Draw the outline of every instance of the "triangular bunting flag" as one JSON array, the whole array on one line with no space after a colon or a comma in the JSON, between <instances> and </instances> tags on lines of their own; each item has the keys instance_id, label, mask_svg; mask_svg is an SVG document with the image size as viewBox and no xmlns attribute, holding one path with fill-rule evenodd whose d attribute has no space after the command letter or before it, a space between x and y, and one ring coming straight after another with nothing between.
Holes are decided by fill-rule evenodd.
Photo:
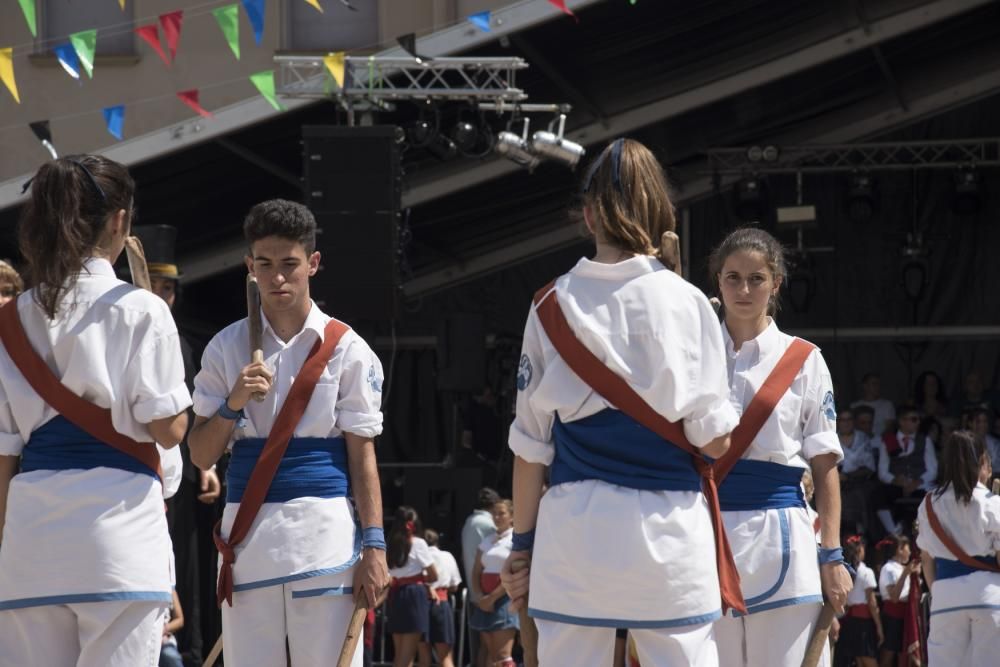
<instances>
[{"instance_id":1,"label":"triangular bunting flag","mask_svg":"<svg viewBox=\"0 0 1000 667\"><path fill-rule=\"evenodd\" d=\"M122 11L124 11L125 10L126 0L119 0L119 4Z\"/></svg>"},{"instance_id":2,"label":"triangular bunting flag","mask_svg":"<svg viewBox=\"0 0 1000 667\"><path fill-rule=\"evenodd\" d=\"M278 101L275 90L274 75L274 70L266 70L254 74L250 76L250 80L254 83L258 90L271 104L276 110L283 111L284 107Z\"/></svg>"},{"instance_id":3,"label":"triangular bunting flag","mask_svg":"<svg viewBox=\"0 0 1000 667\"><path fill-rule=\"evenodd\" d=\"M324 64L331 75L341 89L344 87L345 59L345 52L337 52L324 56Z\"/></svg>"},{"instance_id":4,"label":"triangular bunting flag","mask_svg":"<svg viewBox=\"0 0 1000 667\"><path fill-rule=\"evenodd\" d=\"M43 146L49 153L53 159L58 159L58 154L52 142L52 137L50 127L50 122L47 120L28 123L30 129Z\"/></svg>"},{"instance_id":5,"label":"triangular bunting flag","mask_svg":"<svg viewBox=\"0 0 1000 667\"><path fill-rule=\"evenodd\" d=\"M36 15L35 0L19 0L20 7L33 37L37 37L37 26Z\"/></svg>"},{"instance_id":6,"label":"triangular bunting flag","mask_svg":"<svg viewBox=\"0 0 1000 667\"><path fill-rule=\"evenodd\" d=\"M202 116L206 118L211 118L214 116L202 107L199 102L199 92L197 88L185 91L181 91L177 93L177 97L188 106Z\"/></svg>"},{"instance_id":7,"label":"triangular bunting flag","mask_svg":"<svg viewBox=\"0 0 1000 667\"><path fill-rule=\"evenodd\" d=\"M134 31L155 50L165 64L169 67L171 63L163 49L160 42L159 31L157 24L151 24L138 27Z\"/></svg>"},{"instance_id":8,"label":"triangular bunting flag","mask_svg":"<svg viewBox=\"0 0 1000 667\"><path fill-rule=\"evenodd\" d=\"M347 8L352 11L359 11L358 9L351 4L349 0L340 0L341 4L345 6Z\"/></svg>"},{"instance_id":9,"label":"triangular bunting flag","mask_svg":"<svg viewBox=\"0 0 1000 667\"><path fill-rule=\"evenodd\" d=\"M415 33L408 33L408 34L397 37L397 41L401 48L416 59L419 63L425 60L431 60L431 58L419 55L416 50L416 37Z\"/></svg>"},{"instance_id":10,"label":"triangular bunting flag","mask_svg":"<svg viewBox=\"0 0 1000 667\"><path fill-rule=\"evenodd\" d=\"M125 109L124 105L118 105L110 107L104 108L103 112L108 132L118 140L122 140L123 130L124 113Z\"/></svg>"},{"instance_id":11,"label":"triangular bunting flag","mask_svg":"<svg viewBox=\"0 0 1000 667\"><path fill-rule=\"evenodd\" d=\"M323 13L324 11L319 1L320 0L305 0L307 3L315 8L320 12Z\"/></svg>"},{"instance_id":12,"label":"triangular bunting flag","mask_svg":"<svg viewBox=\"0 0 1000 667\"><path fill-rule=\"evenodd\" d=\"M183 11L180 10L163 14L158 17L163 30L171 56L171 61L175 60L178 42L181 30L181 25L183 17Z\"/></svg>"},{"instance_id":13,"label":"triangular bunting flag","mask_svg":"<svg viewBox=\"0 0 1000 667\"><path fill-rule=\"evenodd\" d=\"M0 49L0 78L6 86L18 104L20 104L19 94L17 88L14 74L12 58L13 49L10 47Z\"/></svg>"},{"instance_id":14,"label":"triangular bunting flag","mask_svg":"<svg viewBox=\"0 0 1000 667\"><path fill-rule=\"evenodd\" d=\"M265 8L264 6L265 0L241 0L254 32L255 41L259 46L263 37Z\"/></svg>"},{"instance_id":15,"label":"triangular bunting flag","mask_svg":"<svg viewBox=\"0 0 1000 667\"><path fill-rule=\"evenodd\" d=\"M491 32L490 20L491 20L491 11L484 11L469 16L468 18L469 22L484 32Z\"/></svg>"},{"instance_id":16,"label":"triangular bunting flag","mask_svg":"<svg viewBox=\"0 0 1000 667\"><path fill-rule=\"evenodd\" d=\"M75 50L69 42L53 47L53 51L57 57L60 64L67 73L75 79L80 80L80 63Z\"/></svg>"},{"instance_id":17,"label":"triangular bunting flag","mask_svg":"<svg viewBox=\"0 0 1000 667\"><path fill-rule=\"evenodd\" d=\"M238 60L240 59L239 30L238 6L236 3L229 5L217 8L212 12L217 22L225 37L230 48Z\"/></svg>"},{"instance_id":18,"label":"triangular bunting flag","mask_svg":"<svg viewBox=\"0 0 1000 667\"><path fill-rule=\"evenodd\" d=\"M579 19L566 5L566 0L548 0L550 3L558 8L564 13L574 18L578 23Z\"/></svg>"},{"instance_id":19,"label":"triangular bunting flag","mask_svg":"<svg viewBox=\"0 0 1000 667\"><path fill-rule=\"evenodd\" d=\"M96 42L97 30L93 29L74 33L69 35L70 42L76 52L82 66L89 78L93 77L94 56L96 49Z\"/></svg>"}]
</instances>

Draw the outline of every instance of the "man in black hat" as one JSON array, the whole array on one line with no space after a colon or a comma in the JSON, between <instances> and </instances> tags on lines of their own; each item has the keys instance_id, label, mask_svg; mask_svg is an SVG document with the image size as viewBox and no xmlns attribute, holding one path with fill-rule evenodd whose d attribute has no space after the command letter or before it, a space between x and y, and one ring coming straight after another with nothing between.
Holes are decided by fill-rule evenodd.
<instances>
[{"instance_id":1,"label":"man in black hat","mask_svg":"<svg viewBox=\"0 0 1000 667\"><path fill-rule=\"evenodd\" d=\"M168 524L173 543L176 567L177 591L185 617L185 625L177 635L178 645L187 665L198 667L202 664L203 644L214 641L219 630L218 613L211 595L203 595L202 591L213 591L215 587L215 555L210 532L217 517L216 501L220 495L220 480L215 470L200 471L192 464L186 440L180 444L183 458L183 478L177 494L168 501ZM178 296L179 281L182 277L175 262L176 227L168 225L134 226L133 233L142 243L153 292L162 298L173 311ZM193 380L197 372L191 345L181 332L180 341L187 385L193 392Z\"/></svg>"}]
</instances>

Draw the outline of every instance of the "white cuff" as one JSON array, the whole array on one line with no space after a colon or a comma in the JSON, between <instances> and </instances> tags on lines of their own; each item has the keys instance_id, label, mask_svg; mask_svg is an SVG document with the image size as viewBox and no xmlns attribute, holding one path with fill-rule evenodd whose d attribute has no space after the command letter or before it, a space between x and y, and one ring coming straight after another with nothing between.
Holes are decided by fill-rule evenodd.
<instances>
[{"instance_id":1,"label":"white cuff","mask_svg":"<svg viewBox=\"0 0 1000 667\"><path fill-rule=\"evenodd\" d=\"M337 414L337 428L343 432L348 432L366 438L374 438L382 433L383 427L383 418L381 412L369 413L365 413L340 410Z\"/></svg>"},{"instance_id":2,"label":"white cuff","mask_svg":"<svg viewBox=\"0 0 1000 667\"><path fill-rule=\"evenodd\" d=\"M23 450L25 444L19 433L0 433L0 455L9 456L20 456Z\"/></svg>"},{"instance_id":3,"label":"white cuff","mask_svg":"<svg viewBox=\"0 0 1000 667\"><path fill-rule=\"evenodd\" d=\"M515 423L510 427L508 443L513 453L529 463L539 463L547 466L551 464L554 458L555 448L551 442L543 442L535 439L525 433Z\"/></svg>"},{"instance_id":4,"label":"white cuff","mask_svg":"<svg viewBox=\"0 0 1000 667\"><path fill-rule=\"evenodd\" d=\"M213 417L219 410L229 396L221 396L208 395L196 390L193 397L193 409L195 414L202 417L209 418Z\"/></svg>"},{"instance_id":5,"label":"white cuff","mask_svg":"<svg viewBox=\"0 0 1000 667\"><path fill-rule=\"evenodd\" d=\"M837 455L837 463L843 460L843 451L837 434L833 431L819 432L806 437L803 443L803 456L808 460L821 455L833 453Z\"/></svg>"},{"instance_id":6,"label":"white cuff","mask_svg":"<svg viewBox=\"0 0 1000 667\"><path fill-rule=\"evenodd\" d=\"M683 422L684 432L691 444L697 447L703 447L718 437L730 434L739 422L739 417L731 403L723 398L716 407L708 412L703 416L696 418L685 418Z\"/></svg>"},{"instance_id":7,"label":"white cuff","mask_svg":"<svg viewBox=\"0 0 1000 667\"><path fill-rule=\"evenodd\" d=\"M182 383L171 391L151 399L136 403L133 408L133 417L141 423L147 424L157 419L172 417L181 413L192 405L191 397L186 385Z\"/></svg>"}]
</instances>

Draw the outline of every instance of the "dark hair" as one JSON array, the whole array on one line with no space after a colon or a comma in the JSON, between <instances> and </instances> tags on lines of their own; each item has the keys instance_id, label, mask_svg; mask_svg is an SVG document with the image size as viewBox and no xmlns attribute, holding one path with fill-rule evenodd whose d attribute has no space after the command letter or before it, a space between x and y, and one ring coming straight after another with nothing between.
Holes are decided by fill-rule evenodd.
<instances>
[{"instance_id":1,"label":"dark hair","mask_svg":"<svg viewBox=\"0 0 1000 667\"><path fill-rule=\"evenodd\" d=\"M590 212L592 224L601 231L604 241L620 249L642 255L653 256L658 255L662 234L676 229L675 212L664 171L652 152L641 143L630 139L618 139L607 147L594 159L586 173L582 196L583 206Z\"/></svg>"},{"instance_id":2,"label":"dark hair","mask_svg":"<svg viewBox=\"0 0 1000 667\"><path fill-rule=\"evenodd\" d=\"M787 276L787 267L784 249L778 240L766 231L756 227L743 227L732 232L714 249L709 258L709 278L714 288L721 298L719 283L723 267L727 258L737 252L756 252L762 255L776 283L784 284ZM777 293L768 300L768 315L774 315L781 308Z\"/></svg>"},{"instance_id":3,"label":"dark hair","mask_svg":"<svg viewBox=\"0 0 1000 667\"><path fill-rule=\"evenodd\" d=\"M878 565L880 569L884 564L893 559L902 546L910 543L909 538L889 533L875 545L877 553Z\"/></svg>"},{"instance_id":4,"label":"dark hair","mask_svg":"<svg viewBox=\"0 0 1000 667\"><path fill-rule=\"evenodd\" d=\"M479 490L477 498L478 508L484 510L490 510L501 498L497 491L489 487L484 487Z\"/></svg>"},{"instance_id":5,"label":"dark hair","mask_svg":"<svg viewBox=\"0 0 1000 667\"><path fill-rule=\"evenodd\" d=\"M425 541L427 542L428 546L436 546L439 542L439 533L435 530L430 528L426 528L423 532L423 536Z\"/></svg>"},{"instance_id":6,"label":"dark hair","mask_svg":"<svg viewBox=\"0 0 1000 667\"><path fill-rule=\"evenodd\" d=\"M843 548L843 554L845 561L854 567L857 568L861 561L860 555L865 546L865 541L863 536L859 534L850 536L844 541Z\"/></svg>"},{"instance_id":7,"label":"dark hair","mask_svg":"<svg viewBox=\"0 0 1000 667\"><path fill-rule=\"evenodd\" d=\"M387 539L387 558L388 566L396 568L404 566L408 560L413 536L421 534L422 530L419 517L414 508L409 506L400 506L395 513L392 526Z\"/></svg>"},{"instance_id":8,"label":"dark hair","mask_svg":"<svg viewBox=\"0 0 1000 667\"><path fill-rule=\"evenodd\" d=\"M880 378L880 374L874 371L870 371L865 373L862 377L861 382L862 385L866 383L871 379L876 378Z\"/></svg>"},{"instance_id":9,"label":"dark hair","mask_svg":"<svg viewBox=\"0 0 1000 667\"><path fill-rule=\"evenodd\" d=\"M896 407L896 417L898 422L902 417L912 414L920 415L920 410L914 405L909 403L905 403L900 405Z\"/></svg>"},{"instance_id":10,"label":"dark hair","mask_svg":"<svg viewBox=\"0 0 1000 667\"><path fill-rule=\"evenodd\" d=\"M869 405L860 404L852 408L852 413L856 419L859 415L866 414L873 417L875 413L874 408Z\"/></svg>"},{"instance_id":11,"label":"dark hair","mask_svg":"<svg viewBox=\"0 0 1000 667\"><path fill-rule=\"evenodd\" d=\"M316 220L307 207L299 203L281 199L272 199L260 203L252 207L245 219L243 227L245 239L250 247L256 241L271 236L275 236L301 243L307 255L313 254L316 246Z\"/></svg>"},{"instance_id":12,"label":"dark hair","mask_svg":"<svg viewBox=\"0 0 1000 667\"><path fill-rule=\"evenodd\" d=\"M925 403L926 398L925 391L925 384L928 377L932 377L937 381L938 389L937 399L940 403L944 404L948 403L947 393L943 381L939 375L933 371L925 371L918 376L915 383L914 394L916 405L922 407Z\"/></svg>"},{"instance_id":13,"label":"dark hair","mask_svg":"<svg viewBox=\"0 0 1000 667\"><path fill-rule=\"evenodd\" d=\"M930 435L935 426L937 429L937 433L940 434L943 429L941 422L937 418L930 416L926 416L921 419L919 423L917 432L924 435Z\"/></svg>"},{"instance_id":14,"label":"dark hair","mask_svg":"<svg viewBox=\"0 0 1000 667\"><path fill-rule=\"evenodd\" d=\"M969 431L961 430L952 433L946 440L939 454L939 466L935 494L941 496L950 486L954 493L956 499L966 504L970 502L973 490L979 481L979 473L983 458L986 454L983 441Z\"/></svg>"},{"instance_id":15,"label":"dark hair","mask_svg":"<svg viewBox=\"0 0 1000 667\"><path fill-rule=\"evenodd\" d=\"M31 194L21 216L19 230L19 249L24 259L28 283L35 287L34 298L50 319L55 319L61 297L75 286L76 277L99 244L109 217L123 209L131 218L135 186L133 180L123 165L98 155L77 155L58 159L42 165L31 180Z\"/></svg>"}]
</instances>

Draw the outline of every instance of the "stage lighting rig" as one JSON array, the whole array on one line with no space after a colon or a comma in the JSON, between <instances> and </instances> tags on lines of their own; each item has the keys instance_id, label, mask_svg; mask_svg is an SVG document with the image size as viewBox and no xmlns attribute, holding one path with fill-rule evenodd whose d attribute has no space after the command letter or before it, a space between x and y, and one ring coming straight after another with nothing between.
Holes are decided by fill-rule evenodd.
<instances>
[{"instance_id":1,"label":"stage lighting rig","mask_svg":"<svg viewBox=\"0 0 1000 667\"><path fill-rule=\"evenodd\" d=\"M548 130L535 132L532 138L531 147L534 152L544 158L564 163L572 169L577 165L586 152L580 144L570 141L564 138L566 114L562 113L549 126ZM553 125L558 121L558 133L552 133Z\"/></svg>"},{"instance_id":2,"label":"stage lighting rig","mask_svg":"<svg viewBox=\"0 0 1000 667\"><path fill-rule=\"evenodd\" d=\"M953 210L959 215L973 215L981 211L982 199L980 172L971 166L962 166L955 170L953 177L954 190L953 197Z\"/></svg>"},{"instance_id":3,"label":"stage lighting rig","mask_svg":"<svg viewBox=\"0 0 1000 667\"><path fill-rule=\"evenodd\" d=\"M869 221L874 216L876 204L874 181L871 175L866 171L856 171L851 174L848 189L848 214L851 220L861 223Z\"/></svg>"},{"instance_id":4,"label":"stage lighting rig","mask_svg":"<svg viewBox=\"0 0 1000 667\"><path fill-rule=\"evenodd\" d=\"M498 134L495 146L496 152L520 166L528 168L529 172L534 170L540 162L540 158L532 151L528 138L530 118L523 118L523 129L521 137L510 130L510 124L507 130L502 131Z\"/></svg>"}]
</instances>

